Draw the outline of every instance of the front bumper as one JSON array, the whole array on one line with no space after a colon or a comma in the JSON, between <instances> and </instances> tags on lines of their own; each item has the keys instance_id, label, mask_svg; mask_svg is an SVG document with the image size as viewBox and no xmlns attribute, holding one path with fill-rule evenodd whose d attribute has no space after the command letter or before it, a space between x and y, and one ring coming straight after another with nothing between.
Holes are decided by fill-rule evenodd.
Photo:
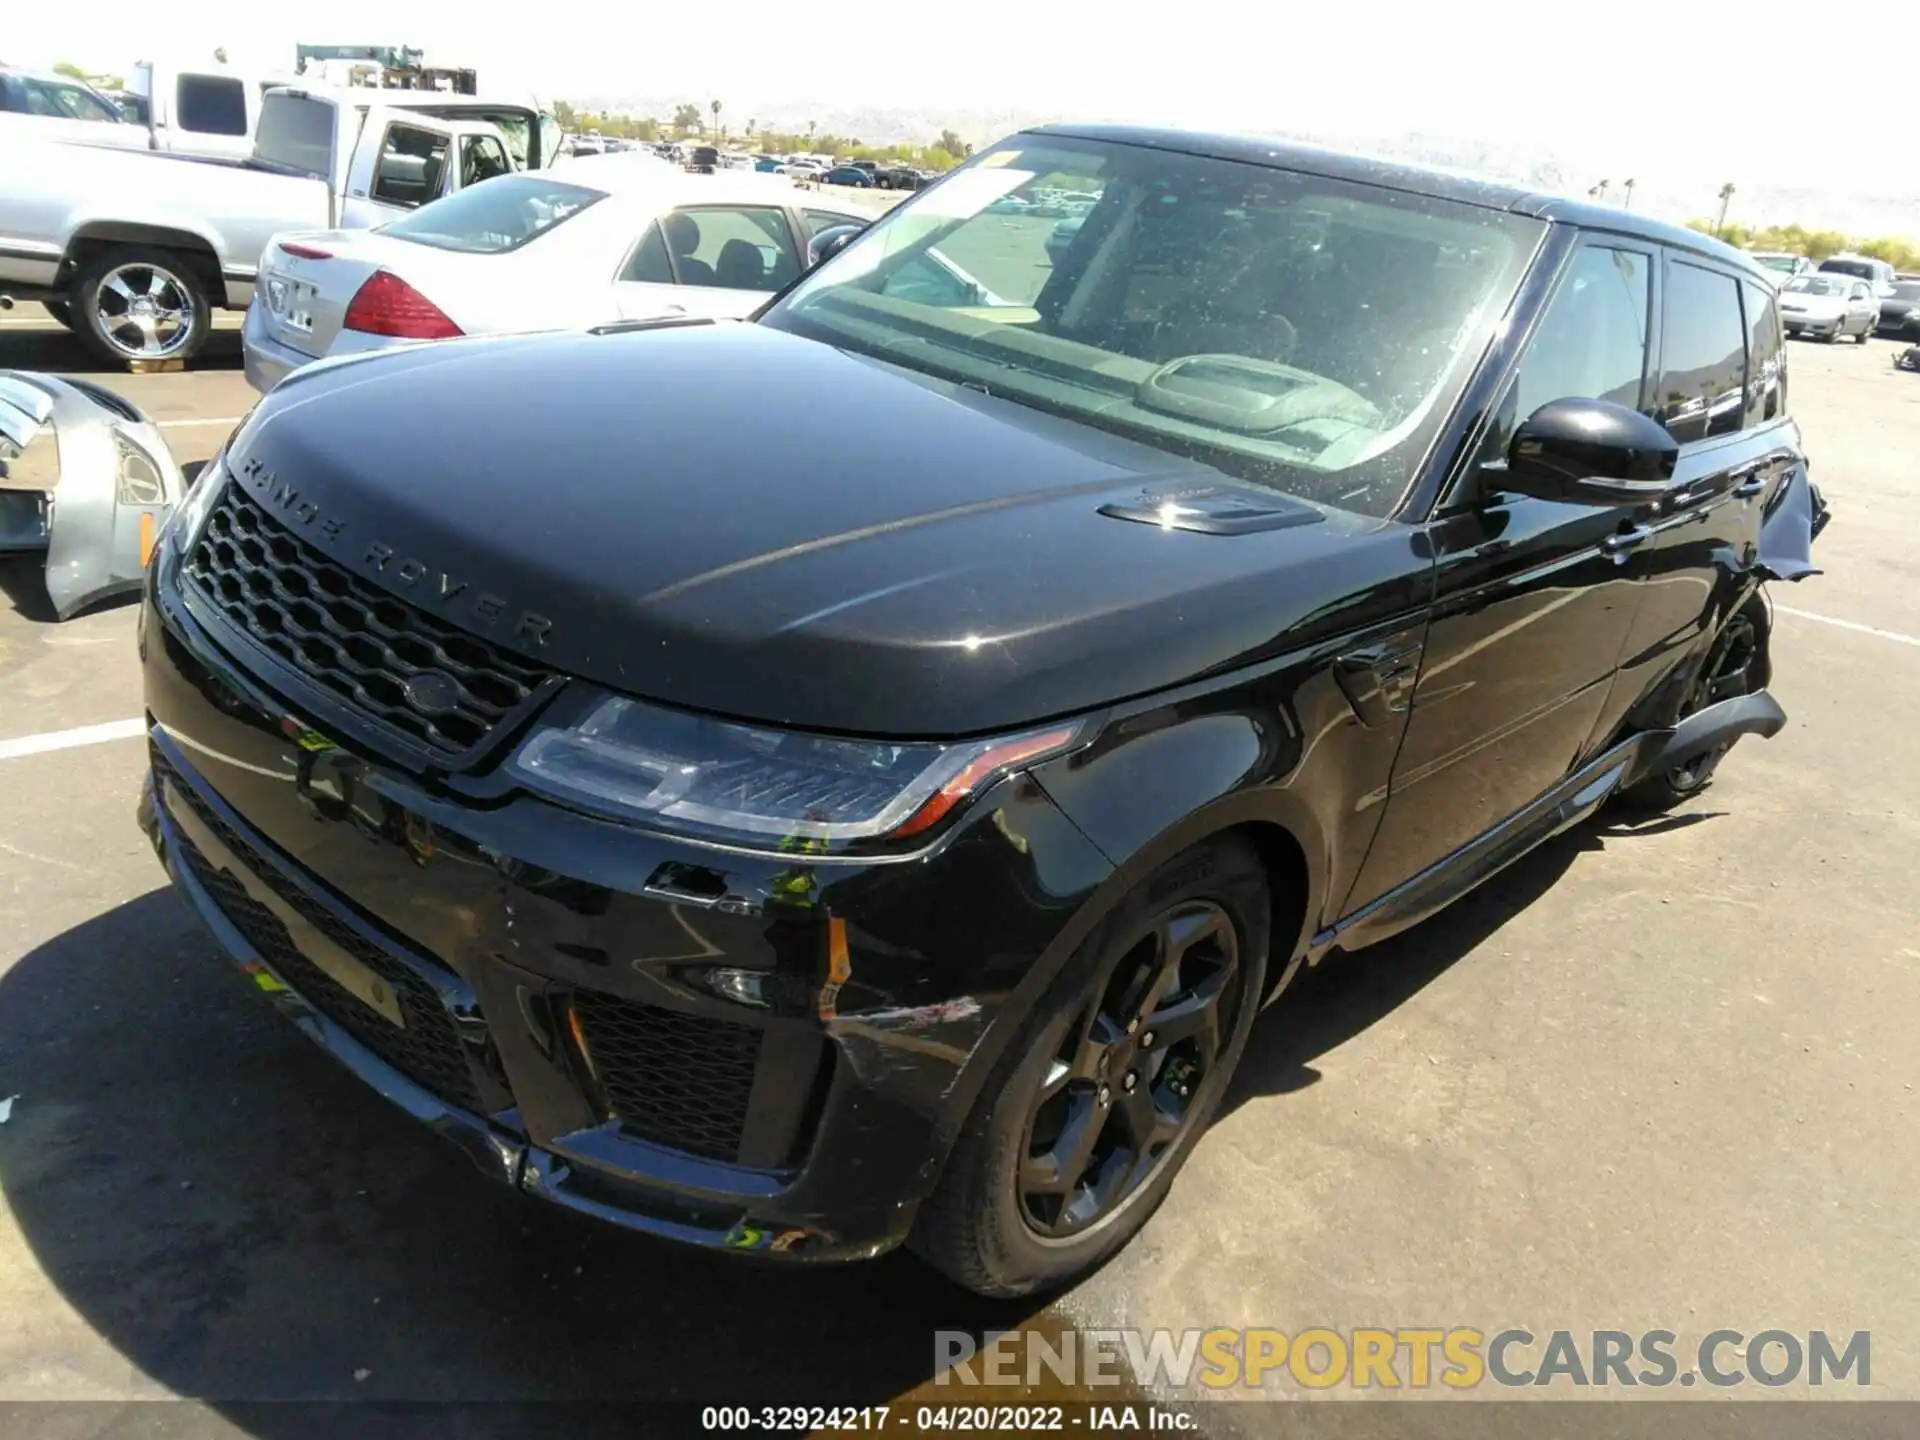
<instances>
[{"instance_id":1,"label":"front bumper","mask_svg":"<svg viewBox=\"0 0 1920 1440\"><path fill-rule=\"evenodd\" d=\"M1844 325L1844 316L1823 316L1783 312L1781 318L1784 327L1789 335L1806 334L1823 336L1837 334Z\"/></svg>"},{"instance_id":2,"label":"front bumper","mask_svg":"<svg viewBox=\"0 0 1920 1440\"><path fill-rule=\"evenodd\" d=\"M817 1260L872 1256L903 1239L985 1077L1072 940L1068 927L1111 867L1033 784L1017 776L995 787L933 851L901 861L838 863L717 851L589 818L486 781L410 775L316 733L245 640L196 608L173 582L170 555L155 565L141 631L154 772L142 819L175 884L228 952L299 1026L368 1083L522 1191L638 1230L697 1244Z\"/></svg>"}]
</instances>

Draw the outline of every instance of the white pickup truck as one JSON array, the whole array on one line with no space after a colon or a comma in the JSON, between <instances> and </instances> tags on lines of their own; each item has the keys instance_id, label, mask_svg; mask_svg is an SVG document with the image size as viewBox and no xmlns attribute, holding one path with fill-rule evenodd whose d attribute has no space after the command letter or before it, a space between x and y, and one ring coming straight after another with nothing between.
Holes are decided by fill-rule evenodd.
<instances>
[{"instance_id":1,"label":"white pickup truck","mask_svg":"<svg viewBox=\"0 0 1920 1440\"><path fill-rule=\"evenodd\" d=\"M530 104L428 91L355 90L289 86L266 93L251 155L237 162L46 141L10 145L0 197L0 292L46 302L50 312L105 359L120 363L184 360L205 344L214 308L244 309L250 300L259 257L270 236L287 229L369 228L443 195L509 170L546 165L559 151L559 127Z\"/></svg>"}]
</instances>

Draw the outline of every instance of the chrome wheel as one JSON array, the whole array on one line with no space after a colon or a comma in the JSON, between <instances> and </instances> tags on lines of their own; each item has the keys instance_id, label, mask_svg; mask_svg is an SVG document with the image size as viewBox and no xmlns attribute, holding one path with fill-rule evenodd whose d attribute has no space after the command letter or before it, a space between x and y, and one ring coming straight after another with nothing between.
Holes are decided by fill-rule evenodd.
<instances>
[{"instance_id":1,"label":"chrome wheel","mask_svg":"<svg viewBox=\"0 0 1920 1440\"><path fill-rule=\"evenodd\" d=\"M105 272L94 292L92 321L97 332L114 349L130 359L163 359L185 348L194 332L199 303L193 289L174 273L156 264L133 261Z\"/></svg>"},{"instance_id":2,"label":"chrome wheel","mask_svg":"<svg viewBox=\"0 0 1920 1440\"><path fill-rule=\"evenodd\" d=\"M1199 1112L1196 1097L1233 1037L1242 988L1238 933L1226 910L1208 900L1176 904L1157 917L1096 982L1054 1054L1029 1113L1016 1182L1020 1213L1030 1231L1041 1241L1078 1239L1147 1183Z\"/></svg>"}]
</instances>

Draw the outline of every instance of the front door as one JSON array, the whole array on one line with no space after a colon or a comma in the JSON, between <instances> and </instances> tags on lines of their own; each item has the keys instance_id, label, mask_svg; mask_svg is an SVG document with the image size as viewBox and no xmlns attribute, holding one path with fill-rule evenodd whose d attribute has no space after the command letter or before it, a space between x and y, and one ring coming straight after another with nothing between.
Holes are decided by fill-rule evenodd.
<instances>
[{"instance_id":1,"label":"front door","mask_svg":"<svg viewBox=\"0 0 1920 1440\"><path fill-rule=\"evenodd\" d=\"M1576 247L1505 389L1476 465L1442 503L1425 532L1436 557L1436 600L1409 725L1393 774L1385 816L1346 908L1349 913L1443 859L1545 792L1588 755L1639 600L1645 532L1615 508L1520 497L1501 488L1507 444L1517 423L1551 400L1584 396L1644 407L1657 258L1651 249L1611 242Z\"/></svg>"},{"instance_id":2,"label":"front door","mask_svg":"<svg viewBox=\"0 0 1920 1440\"><path fill-rule=\"evenodd\" d=\"M454 126L429 117L371 108L353 158L341 211L341 228L372 228L449 192L453 178L452 148Z\"/></svg>"}]
</instances>

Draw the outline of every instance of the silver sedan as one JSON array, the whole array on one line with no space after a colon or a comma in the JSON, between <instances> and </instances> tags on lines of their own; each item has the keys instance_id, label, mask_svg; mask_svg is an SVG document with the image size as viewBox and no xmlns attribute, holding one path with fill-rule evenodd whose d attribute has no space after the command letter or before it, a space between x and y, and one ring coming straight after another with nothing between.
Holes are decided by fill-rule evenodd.
<instances>
[{"instance_id":1,"label":"silver sedan","mask_svg":"<svg viewBox=\"0 0 1920 1440\"><path fill-rule=\"evenodd\" d=\"M1868 282L1839 273L1813 273L1794 276L1783 285L1778 299L1781 318L1788 335L1810 335L1831 342L1845 335L1853 335L1859 344L1867 344L1879 322L1879 304Z\"/></svg>"},{"instance_id":2,"label":"silver sedan","mask_svg":"<svg viewBox=\"0 0 1920 1440\"><path fill-rule=\"evenodd\" d=\"M263 393L298 367L323 358L465 335L586 327L627 319L744 317L801 273L813 237L830 228L864 224L873 217L834 205L780 177L749 172L694 176L643 152L585 158L489 180L372 230L290 232L275 236L261 256L254 294L243 328L245 374Z\"/></svg>"}]
</instances>

